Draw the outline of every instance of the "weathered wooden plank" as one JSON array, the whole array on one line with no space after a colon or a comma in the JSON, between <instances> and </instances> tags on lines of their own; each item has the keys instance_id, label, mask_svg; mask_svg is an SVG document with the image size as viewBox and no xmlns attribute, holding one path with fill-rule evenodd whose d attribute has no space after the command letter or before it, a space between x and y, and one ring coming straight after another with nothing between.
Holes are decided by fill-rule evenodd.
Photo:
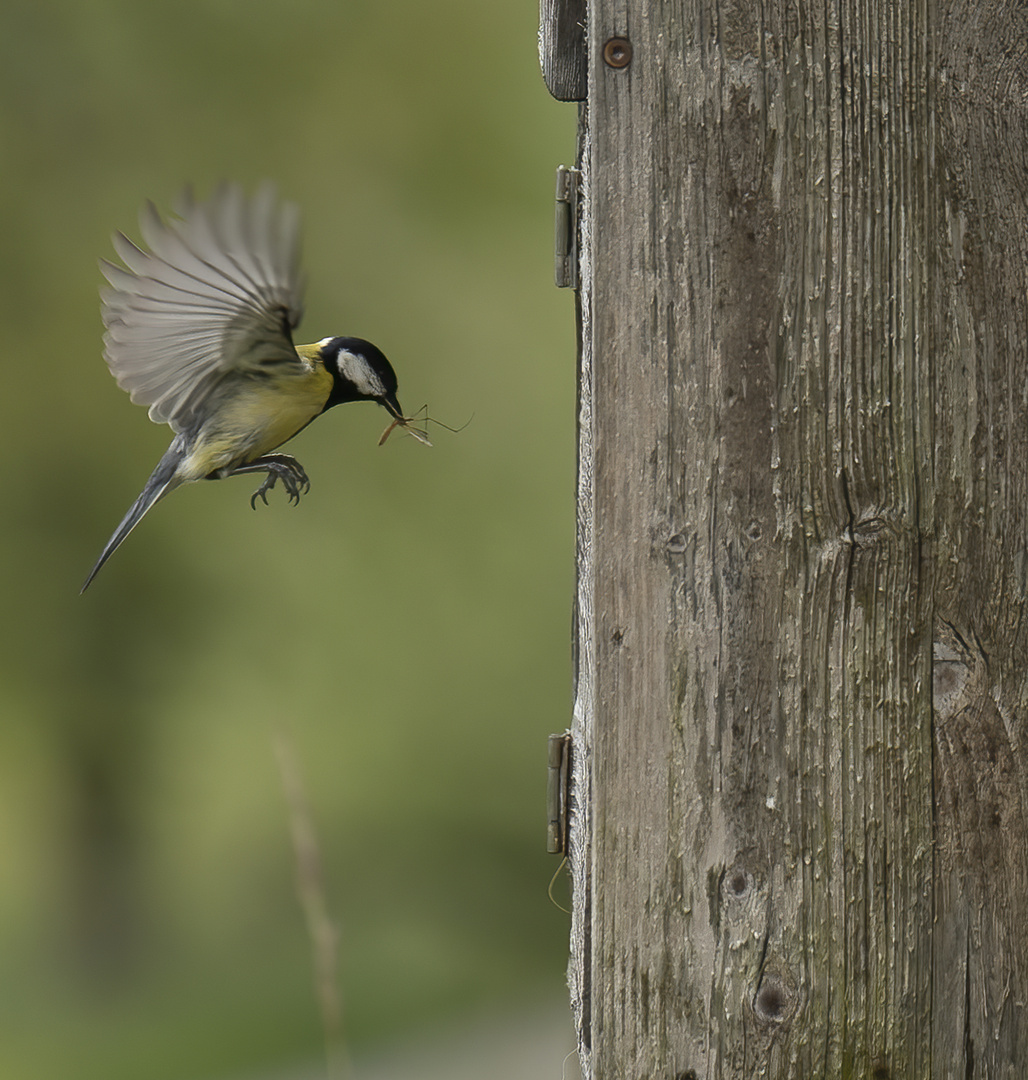
<instances>
[{"instance_id":1,"label":"weathered wooden plank","mask_svg":"<svg viewBox=\"0 0 1028 1080\"><path fill-rule=\"evenodd\" d=\"M934 260L935 496L937 511L935 718L937 802L935 1028L937 1076L962 1080L965 1076L1014 1078L1028 1075L1028 869L1025 720L1028 695L1028 627L1025 623L1028 520L1028 205L1028 14L1023 5L950 1L939 4L934 113L939 142L935 175L937 212Z\"/></svg>"},{"instance_id":2,"label":"weathered wooden plank","mask_svg":"<svg viewBox=\"0 0 1028 1080\"><path fill-rule=\"evenodd\" d=\"M575 788L571 849L575 887L571 980L587 1077L1009 1077L1028 1075L1028 779L1022 723L1028 686L1025 598L1028 594L1028 169L1028 28L1022 11L1000 3L879 0L745 4L734 0L594 0L590 6L588 131L583 159L582 316ZM630 42L630 63L612 67L605 46L615 36Z\"/></svg>"},{"instance_id":3,"label":"weathered wooden plank","mask_svg":"<svg viewBox=\"0 0 1028 1080\"><path fill-rule=\"evenodd\" d=\"M540 62L545 83L551 94L560 101L579 101L586 99L587 79L585 32L587 9L586 0L540 0L539 47Z\"/></svg>"}]
</instances>

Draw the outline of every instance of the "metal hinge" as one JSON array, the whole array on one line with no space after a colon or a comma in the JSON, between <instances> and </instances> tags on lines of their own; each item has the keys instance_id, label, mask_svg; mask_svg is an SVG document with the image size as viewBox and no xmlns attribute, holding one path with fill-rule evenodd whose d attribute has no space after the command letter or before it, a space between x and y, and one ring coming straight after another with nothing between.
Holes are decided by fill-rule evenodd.
<instances>
[{"instance_id":1,"label":"metal hinge","mask_svg":"<svg viewBox=\"0 0 1028 1080\"><path fill-rule=\"evenodd\" d=\"M568 850L568 831L569 793L572 739L569 731L559 735L550 735L548 741L547 807L548 814L547 849L549 853L566 855Z\"/></svg>"},{"instance_id":2,"label":"metal hinge","mask_svg":"<svg viewBox=\"0 0 1028 1080\"><path fill-rule=\"evenodd\" d=\"M577 288L579 283L578 264L578 219L580 171L563 165L558 167L556 176L555 243L555 280L557 287Z\"/></svg>"}]
</instances>

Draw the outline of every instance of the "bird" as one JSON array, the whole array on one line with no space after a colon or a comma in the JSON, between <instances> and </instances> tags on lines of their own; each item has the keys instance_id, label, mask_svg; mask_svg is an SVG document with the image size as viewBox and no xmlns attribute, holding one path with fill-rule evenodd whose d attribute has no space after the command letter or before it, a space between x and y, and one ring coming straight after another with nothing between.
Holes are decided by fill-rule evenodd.
<instances>
[{"instance_id":1,"label":"bird","mask_svg":"<svg viewBox=\"0 0 1028 1080\"><path fill-rule=\"evenodd\" d=\"M139 214L143 248L118 232L112 240L123 267L103 258L99 264L108 284L101 292L105 360L118 385L138 404L148 406L150 420L170 425L175 437L101 553L80 590L84 592L114 552L156 503L187 482L263 472L264 480L250 498L254 509L280 481L293 505L311 488L307 474L295 457L273 452L328 409L347 402L374 401L393 417L388 431L410 425L396 397L398 381L390 362L378 347L359 337L329 336L311 344L293 346L293 333L301 320L304 283L299 266L299 214L294 204L280 201L274 184L265 181L250 198L239 184L222 182L205 202L196 200L190 187L182 193L174 215L163 219L151 201Z\"/></svg>"}]
</instances>

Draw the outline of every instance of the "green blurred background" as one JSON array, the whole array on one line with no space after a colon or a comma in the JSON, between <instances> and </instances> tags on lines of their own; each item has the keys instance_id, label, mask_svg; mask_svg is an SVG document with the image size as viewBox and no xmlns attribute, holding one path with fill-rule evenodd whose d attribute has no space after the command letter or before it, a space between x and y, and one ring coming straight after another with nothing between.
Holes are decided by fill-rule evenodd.
<instances>
[{"instance_id":1,"label":"green blurred background","mask_svg":"<svg viewBox=\"0 0 1028 1080\"><path fill-rule=\"evenodd\" d=\"M359 1054L488 1001L510 1009L562 993L568 921L546 898L554 860L543 851L546 736L568 722L574 510L574 356L571 296L552 287L553 167L573 157L575 111L548 98L537 70L534 0L341 0L38 0L4 5L0 18L4 384L3 580L0 705L0 1076L15 1078L212 1078L256 1074L319 1058L321 1037L307 935L295 892L288 817L272 744L276 729L291 739L322 844L329 905L342 930L341 974L350 1047ZM81 598L79 584L171 437L118 389L101 359L97 257L111 255L110 232L134 226L144 198L166 210L187 180L203 195L222 177L253 187L266 176L303 209L307 307L299 341L341 333L373 339L398 369L401 401L466 430L434 432L431 450L398 433L378 449L385 413L365 406L337 408L291 444L314 483L298 510L280 494L253 513L248 478L186 488L156 508Z\"/></svg>"}]
</instances>

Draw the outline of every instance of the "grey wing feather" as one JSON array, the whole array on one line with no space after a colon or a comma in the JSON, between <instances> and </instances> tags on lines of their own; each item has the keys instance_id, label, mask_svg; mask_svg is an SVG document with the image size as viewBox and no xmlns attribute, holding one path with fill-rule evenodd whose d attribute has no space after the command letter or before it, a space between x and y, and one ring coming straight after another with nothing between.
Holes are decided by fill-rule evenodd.
<instances>
[{"instance_id":1,"label":"grey wing feather","mask_svg":"<svg viewBox=\"0 0 1028 1080\"><path fill-rule=\"evenodd\" d=\"M222 184L207 202L197 203L188 188L180 200L179 217L164 223L151 203L143 209L140 225L147 251L116 233L113 245L125 268L102 260L101 269L111 286L102 291L105 358L118 383L136 403L148 405L151 420L168 423L177 433L189 427L214 387L229 373L257 370L266 363L300 365L290 335L301 319L303 289L299 269L299 219L295 206L279 203L273 186L265 183L249 201L238 185Z\"/></svg>"}]
</instances>

